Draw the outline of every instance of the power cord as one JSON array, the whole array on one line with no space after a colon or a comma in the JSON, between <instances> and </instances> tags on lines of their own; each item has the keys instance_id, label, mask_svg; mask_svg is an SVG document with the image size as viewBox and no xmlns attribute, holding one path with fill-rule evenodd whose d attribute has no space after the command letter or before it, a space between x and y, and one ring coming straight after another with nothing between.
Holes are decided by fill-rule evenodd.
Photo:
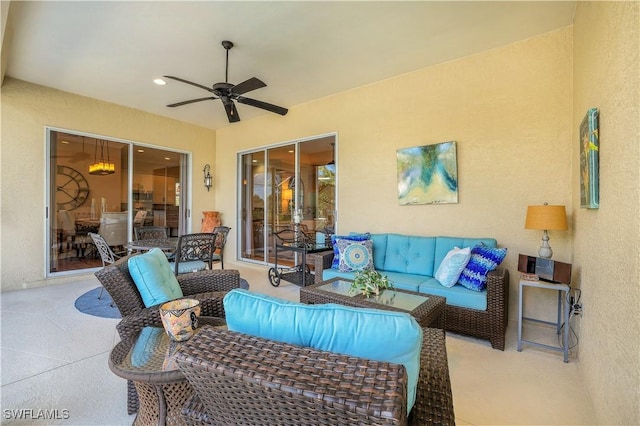
<instances>
[{"instance_id":1,"label":"power cord","mask_svg":"<svg viewBox=\"0 0 640 426\"><path fill-rule=\"evenodd\" d=\"M580 304L581 290L576 288L571 287L568 293L567 291L566 300L569 304L569 324L563 323L558 334L558 338L559 346L564 349L563 339L560 337L563 335L565 326L569 326L569 350L574 348L579 344L579 339L572 326L571 325L571 320L576 317L582 315L582 305ZM572 335L574 339L574 343L570 342L572 341Z\"/></svg>"}]
</instances>

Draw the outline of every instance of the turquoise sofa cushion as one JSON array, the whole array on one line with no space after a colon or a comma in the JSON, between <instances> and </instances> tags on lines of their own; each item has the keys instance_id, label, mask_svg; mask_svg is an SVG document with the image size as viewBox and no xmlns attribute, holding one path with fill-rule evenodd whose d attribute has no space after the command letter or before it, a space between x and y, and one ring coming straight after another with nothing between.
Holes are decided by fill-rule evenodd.
<instances>
[{"instance_id":1,"label":"turquoise sofa cushion","mask_svg":"<svg viewBox=\"0 0 640 426\"><path fill-rule=\"evenodd\" d=\"M322 271L322 279L325 281L334 278L344 278L353 280L355 277L355 272L342 272L337 269L333 268L329 268L331 269L326 269ZM382 273L385 271L379 271Z\"/></svg>"},{"instance_id":2,"label":"turquoise sofa cushion","mask_svg":"<svg viewBox=\"0 0 640 426\"><path fill-rule=\"evenodd\" d=\"M377 270L384 270L384 265L387 243L387 234L371 234L371 239L373 242L373 256L374 268Z\"/></svg>"},{"instance_id":3,"label":"turquoise sofa cushion","mask_svg":"<svg viewBox=\"0 0 640 426\"><path fill-rule=\"evenodd\" d=\"M430 294L445 297L447 305L483 311L487 310L487 294L486 289L480 291L476 291L468 289L459 284L449 288L444 287L434 278L429 278L421 283L419 289L419 293Z\"/></svg>"},{"instance_id":4,"label":"turquoise sofa cushion","mask_svg":"<svg viewBox=\"0 0 640 426\"><path fill-rule=\"evenodd\" d=\"M429 277L423 275L403 273L386 271L378 271L382 274L387 276L391 281L396 288L406 290L412 291L419 292L420 285L426 280L424 279L429 279Z\"/></svg>"},{"instance_id":5,"label":"turquoise sofa cushion","mask_svg":"<svg viewBox=\"0 0 640 426\"><path fill-rule=\"evenodd\" d=\"M434 258L434 271L436 271L447 254L451 250L455 247L464 248L468 247L472 248L479 244L483 244L488 247L497 247L497 240L490 238L466 238L454 237L438 236L436 240Z\"/></svg>"},{"instance_id":6,"label":"turquoise sofa cushion","mask_svg":"<svg viewBox=\"0 0 640 426\"><path fill-rule=\"evenodd\" d=\"M420 357L422 342L422 329L411 315L403 313L372 309L355 308L333 304L308 305L287 301L240 289L234 289L224 296L224 303L227 325L229 330L296 345L369 359L390 362L404 365L408 378L408 412L414 404L419 373Z\"/></svg>"},{"instance_id":7,"label":"turquoise sofa cushion","mask_svg":"<svg viewBox=\"0 0 640 426\"><path fill-rule=\"evenodd\" d=\"M157 248L155 248L145 253L129 258L128 263L129 272L140 294L145 306L149 307L172 300L183 297L183 293L168 261L164 252Z\"/></svg>"},{"instance_id":8,"label":"turquoise sofa cushion","mask_svg":"<svg viewBox=\"0 0 640 426\"><path fill-rule=\"evenodd\" d=\"M434 276L434 256L436 237L430 237L410 236L395 234L388 234L384 266L385 271L424 275L429 276Z\"/></svg>"},{"instance_id":9,"label":"turquoise sofa cushion","mask_svg":"<svg viewBox=\"0 0 640 426\"><path fill-rule=\"evenodd\" d=\"M419 275L415 275L382 271L378 272L388 276L397 289L412 291L445 297L447 305L484 311L487 310L486 289L480 292L467 289L461 285L457 284L450 288L443 287L435 278ZM354 279L355 272L341 272L336 269L327 269L323 271L323 280L328 280L332 278L337 278Z\"/></svg>"}]
</instances>

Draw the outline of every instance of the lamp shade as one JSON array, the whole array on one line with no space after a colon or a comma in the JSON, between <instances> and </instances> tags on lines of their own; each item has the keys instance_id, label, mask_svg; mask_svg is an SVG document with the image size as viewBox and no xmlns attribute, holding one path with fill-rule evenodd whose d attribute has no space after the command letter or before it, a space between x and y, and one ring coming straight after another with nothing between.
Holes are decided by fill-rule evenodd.
<instances>
[{"instance_id":1,"label":"lamp shade","mask_svg":"<svg viewBox=\"0 0 640 426\"><path fill-rule=\"evenodd\" d=\"M555 205L540 205L538 206L528 206L525 224L525 229L540 230L567 230L567 223L565 206Z\"/></svg>"}]
</instances>

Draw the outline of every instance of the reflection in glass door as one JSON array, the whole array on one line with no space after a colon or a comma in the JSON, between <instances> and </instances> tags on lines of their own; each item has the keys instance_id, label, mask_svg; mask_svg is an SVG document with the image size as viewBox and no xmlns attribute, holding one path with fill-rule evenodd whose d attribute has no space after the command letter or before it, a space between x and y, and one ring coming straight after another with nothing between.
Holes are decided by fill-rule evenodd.
<instances>
[{"instance_id":1,"label":"reflection in glass door","mask_svg":"<svg viewBox=\"0 0 640 426\"><path fill-rule=\"evenodd\" d=\"M239 198L242 210L240 229L240 258L273 264L275 245L275 232L292 228L294 223L294 214L297 210L302 213L301 228L312 235L318 231L322 231L335 225L335 200L336 170L334 150L335 146L335 135L303 141L240 155L241 181Z\"/></svg>"},{"instance_id":2,"label":"reflection in glass door","mask_svg":"<svg viewBox=\"0 0 640 426\"><path fill-rule=\"evenodd\" d=\"M178 235L182 229L180 209L184 204L184 180L183 175L186 154L135 145L131 143L109 140L91 135L76 134L48 129L48 149L50 154L49 179L47 274L52 275L101 267L102 262L88 234L92 232L102 235L115 252L124 254L127 242L132 240L135 227L155 225L165 227L169 235ZM132 188L129 187L130 162L132 173Z\"/></svg>"}]
</instances>

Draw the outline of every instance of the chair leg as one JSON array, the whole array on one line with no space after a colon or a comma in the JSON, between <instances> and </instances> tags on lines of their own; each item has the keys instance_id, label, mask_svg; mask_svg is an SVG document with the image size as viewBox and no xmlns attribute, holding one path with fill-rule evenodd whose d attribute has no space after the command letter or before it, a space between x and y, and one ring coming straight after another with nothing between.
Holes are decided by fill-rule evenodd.
<instances>
[{"instance_id":1,"label":"chair leg","mask_svg":"<svg viewBox=\"0 0 640 426\"><path fill-rule=\"evenodd\" d=\"M104 288L105 287L101 287L100 293L98 297L98 298L100 301L103 294ZM115 306L113 301L112 299L112 303L111 301L110 307L114 307Z\"/></svg>"}]
</instances>

